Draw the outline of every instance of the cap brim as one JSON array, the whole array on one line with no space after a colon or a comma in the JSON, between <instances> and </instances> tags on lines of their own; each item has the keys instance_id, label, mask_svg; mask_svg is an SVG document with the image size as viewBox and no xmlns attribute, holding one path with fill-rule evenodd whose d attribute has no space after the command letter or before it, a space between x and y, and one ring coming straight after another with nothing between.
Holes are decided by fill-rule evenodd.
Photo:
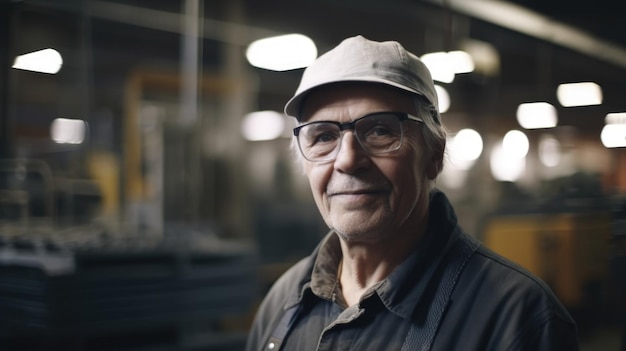
<instances>
[{"instance_id":1,"label":"cap brim","mask_svg":"<svg viewBox=\"0 0 626 351\"><path fill-rule=\"evenodd\" d=\"M299 117L302 102L311 91L318 88L339 83L355 82L376 83L382 84L393 87L424 97L429 100L424 94L406 86L395 82L377 77L360 77L356 78L349 78L323 82L309 86L309 87L293 96L286 104L284 110L285 114L300 120L300 115Z\"/></svg>"}]
</instances>

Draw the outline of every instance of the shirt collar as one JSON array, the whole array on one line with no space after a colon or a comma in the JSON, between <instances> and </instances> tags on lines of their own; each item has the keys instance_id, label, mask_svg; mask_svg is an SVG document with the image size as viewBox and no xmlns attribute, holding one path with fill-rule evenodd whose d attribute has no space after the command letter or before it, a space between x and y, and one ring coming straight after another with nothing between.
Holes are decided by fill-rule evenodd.
<instances>
[{"instance_id":1,"label":"shirt collar","mask_svg":"<svg viewBox=\"0 0 626 351\"><path fill-rule=\"evenodd\" d=\"M336 291L338 278L338 269L342 256L339 238L334 232L330 232L324 239L322 243L318 254L315 260L311 277L311 281L310 288L314 294L329 301L333 301L333 295Z\"/></svg>"}]
</instances>

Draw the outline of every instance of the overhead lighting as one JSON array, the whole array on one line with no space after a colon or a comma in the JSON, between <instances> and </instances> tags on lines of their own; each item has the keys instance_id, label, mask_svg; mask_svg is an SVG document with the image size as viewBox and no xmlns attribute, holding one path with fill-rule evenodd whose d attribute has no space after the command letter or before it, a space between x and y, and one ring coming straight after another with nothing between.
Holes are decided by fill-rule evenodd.
<instances>
[{"instance_id":1,"label":"overhead lighting","mask_svg":"<svg viewBox=\"0 0 626 351\"><path fill-rule=\"evenodd\" d=\"M605 123L608 124L626 124L626 112L622 112L620 113L608 113L605 117Z\"/></svg>"},{"instance_id":2,"label":"overhead lighting","mask_svg":"<svg viewBox=\"0 0 626 351\"><path fill-rule=\"evenodd\" d=\"M560 161L561 157L561 146L558 140L552 136L545 135L540 138L538 148L538 152L541 163L548 167L554 167L558 165Z\"/></svg>"},{"instance_id":3,"label":"overhead lighting","mask_svg":"<svg viewBox=\"0 0 626 351\"><path fill-rule=\"evenodd\" d=\"M448 152L453 167L457 169L464 170L469 170L481 154L483 149L483 143L482 138L478 132L472 129L461 129L448 143Z\"/></svg>"},{"instance_id":4,"label":"overhead lighting","mask_svg":"<svg viewBox=\"0 0 626 351\"><path fill-rule=\"evenodd\" d=\"M464 51L456 50L458 51L452 51L448 52L448 59L453 70L456 74L469 73L474 71L474 63L471 55Z\"/></svg>"},{"instance_id":5,"label":"overhead lighting","mask_svg":"<svg viewBox=\"0 0 626 351\"><path fill-rule=\"evenodd\" d=\"M579 83L574 83L560 84L557 88L557 97L561 105L566 107L598 105L602 103L603 96L601 87L597 84L593 82L581 82Z\"/></svg>"},{"instance_id":6,"label":"overhead lighting","mask_svg":"<svg viewBox=\"0 0 626 351\"><path fill-rule=\"evenodd\" d=\"M497 76L500 71L500 59L498 51L492 44L473 39L464 39L461 44L461 48L470 55L474 64L474 72L488 76Z\"/></svg>"},{"instance_id":7,"label":"overhead lighting","mask_svg":"<svg viewBox=\"0 0 626 351\"><path fill-rule=\"evenodd\" d=\"M242 122L242 133L245 139L251 141L256 141L273 140L279 138L283 133L285 126L284 114L274 111L259 111L253 112L245 116Z\"/></svg>"},{"instance_id":8,"label":"overhead lighting","mask_svg":"<svg viewBox=\"0 0 626 351\"><path fill-rule=\"evenodd\" d=\"M471 56L467 53L463 51L451 51L449 52L436 52L425 54L420 57L422 61L428 68L433 79L445 83L452 83L456 74L467 73L474 71L474 63Z\"/></svg>"},{"instance_id":9,"label":"overhead lighting","mask_svg":"<svg viewBox=\"0 0 626 351\"><path fill-rule=\"evenodd\" d=\"M554 128L557 124L557 112L553 105L546 102L536 102L532 103L524 103L519 105L517 109L516 115L518 123L525 129Z\"/></svg>"},{"instance_id":10,"label":"overhead lighting","mask_svg":"<svg viewBox=\"0 0 626 351\"><path fill-rule=\"evenodd\" d=\"M49 48L17 56L14 61L12 68L43 73L55 74L62 68L63 60L59 52L53 49Z\"/></svg>"},{"instance_id":11,"label":"overhead lighting","mask_svg":"<svg viewBox=\"0 0 626 351\"><path fill-rule=\"evenodd\" d=\"M601 132L601 140L603 145L607 148L626 147L626 113L622 112L623 113L609 113L605 118L606 125L603 128Z\"/></svg>"},{"instance_id":12,"label":"overhead lighting","mask_svg":"<svg viewBox=\"0 0 626 351\"><path fill-rule=\"evenodd\" d=\"M529 141L526 135L522 132L518 130L511 130L504 135L502 142L502 146L505 152L509 155L519 158L524 158L527 154L529 150Z\"/></svg>"},{"instance_id":13,"label":"overhead lighting","mask_svg":"<svg viewBox=\"0 0 626 351\"><path fill-rule=\"evenodd\" d=\"M607 148L626 147L626 124L609 124L604 126L601 132L601 143Z\"/></svg>"},{"instance_id":14,"label":"overhead lighting","mask_svg":"<svg viewBox=\"0 0 626 351\"><path fill-rule=\"evenodd\" d=\"M445 88L439 85L434 85L437 94L439 111L441 113L447 112L449 108L451 103L449 94Z\"/></svg>"},{"instance_id":15,"label":"overhead lighting","mask_svg":"<svg viewBox=\"0 0 626 351\"><path fill-rule=\"evenodd\" d=\"M455 73L451 69L445 62L445 53L434 53L430 54L426 54L420 58L429 70L434 81L438 81L444 83L452 83L455 77Z\"/></svg>"},{"instance_id":16,"label":"overhead lighting","mask_svg":"<svg viewBox=\"0 0 626 351\"><path fill-rule=\"evenodd\" d=\"M494 178L500 181L517 181L523 175L525 168L526 158L529 148L529 142L527 136L522 132L518 130L510 130L503 138L501 143L495 146L490 156L490 165L492 174Z\"/></svg>"},{"instance_id":17,"label":"overhead lighting","mask_svg":"<svg viewBox=\"0 0 626 351\"><path fill-rule=\"evenodd\" d=\"M52 140L61 144L80 144L84 141L87 127L86 121L76 119L58 118L52 121L50 132Z\"/></svg>"},{"instance_id":18,"label":"overhead lighting","mask_svg":"<svg viewBox=\"0 0 626 351\"><path fill-rule=\"evenodd\" d=\"M301 34L287 34L258 40L250 44L246 51L246 57L248 61L252 66L275 71L284 71L306 67L314 61L317 57L317 49L314 42L309 38Z\"/></svg>"},{"instance_id":19,"label":"overhead lighting","mask_svg":"<svg viewBox=\"0 0 626 351\"><path fill-rule=\"evenodd\" d=\"M490 164L491 172L495 179L499 181L509 181L513 182L519 180L525 171L525 157L521 158L517 157L512 157L510 153L504 148L502 144L497 144L492 150L490 158Z\"/></svg>"}]
</instances>

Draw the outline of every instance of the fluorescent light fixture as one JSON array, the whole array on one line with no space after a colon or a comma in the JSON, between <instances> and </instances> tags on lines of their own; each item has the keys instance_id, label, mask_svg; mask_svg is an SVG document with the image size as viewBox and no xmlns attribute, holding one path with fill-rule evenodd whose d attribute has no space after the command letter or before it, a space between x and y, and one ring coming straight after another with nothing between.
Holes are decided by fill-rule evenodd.
<instances>
[{"instance_id":1,"label":"fluorescent light fixture","mask_svg":"<svg viewBox=\"0 0 626 351\"><path fill-rule=\"evenodd\" d=\"M538 148L539 158L544 165L548 167L554 167L558 165L560 161L561 157L561 146L559 141L555 138L551 136L542 136L539 142Z\"/></svg>"},{"instance_id":2,"label":"fluorescent light fixture","mask_svg":"<svg viewBox=\"0 0 626 351\"><path fill-rule=\"evenodd\" d=\"M245 139L251 141L255 141L274 140L281 136L283 133L285 126L284 114L274 111L259 111L253 112L245 116L242 122L242 133Z\"/></svg>"},{"instance_id":3,"label":"fluorescent light fixture","mask_svg":"<svg viewBox=\"0 0 626 351\"><path fill-rule=\"evenodd\" d=\"M439 112L442 113L446 112L449 108L451 103L449 94L445 88L439 85L434 85L437 94L438 100Z\"/></svg>"},{"instance_id":4,"label":"fluorescent light fixture","mask_svg":"<svg viewBox=\"0 0 626 351\"><path fill-rule=\"evenodd\" d=\"M455 168L463 170L468 170L475 162L477 158L481 155L483 148L483 143L482 138L478 132L472 129L461 129L448 143L448 153L450 157L451 165Z\"/></svg>"},{"instance_id":5,"label":"fluorescent light fixture","mask_svg":"<svg viewBox=\"0 0 626 351\"><path fill-rule=\"evenodd\" d=\"M533 103L523 103L518 106L516 115L518 123L525 129L554 128L557 124L557 112L553 105L546 102L535 102Z\"/></svg>"},{"instance_id":6,"label":"fluorescent light fixture","mask_svg":"<svg viewBox=\"0 0 626 351\"><path fill-rule=\"evenodd\" d=\"M626 112L622 112L618 113L610 113L606 115L605 120L606 125L603 128L601 132L601 140L603 145L607 148L626 147Z\"/></svg>"},{"instance_id":7,"label":"fluorescent light fixture","mask_svg":"<svg viewBox=\"0 0 626 351\"><path fill-rule=\"evenodd\" d=\"M529 150L529 141L526 135L522 132L518 130L511 130L504 135L502 142L502 146L505 152L509 155L519 158L524 158L527 154Z\"/></svg>"},{"instance_id":8,"label":"fluorescent light fixture","mask_svg":"<svg viewBox=\"0 0 626 351\"><path fill-rule=\"evenodd\" d=\"M423 62L428 68L431 73L433 80L439 81L445 83L452 83L456 74L473 72L474 68L474 63L472 57L466 52L458 50L460 51L440 52L435 52L426 54L420 57Z\"/></svg>"},{"instance_id":9,"label":"fluorescent light fixture","mask_svg":"<svg viewBox=\"0 0 626 351\"><path fill-rule=\"evenodd\" d=\"M474 71L474 63L472 57L469 53L462 51L458 50L456 51L452 51L448 52L448 59L455 74L469 73Z\"/></svg>"},{"instance_id":10,"label":"fluorescent light fixture","mask_svg":"<svg viewBox=\"0 0 626 351\"><path fill-rule=\"evenodd\" d=\"M436 52L434 53L429 53L422 56L420 58L425 65L426 65L430 72L433 80L445 83L452 83L454 80L455 73L448 61L447 53L443 52Z\"/></svg>"},{"instance_id":11,"label":"fluorescent light fixture","mask_svg":"<svg viewBox=\"0 0 626 351\"><path fill-rule=\"evenodd\" d=\"M49 48L17 56L12 67L18 69L51 74L55 74L62 68L63 60L59 52L53 49Z\"/></svg>"},{"instance_id":12,"label":"fluorescent light fixture","mask_svg":"<svg viewBox=\"0 0 626 351\"><path fill-rule=\"evenodd\" d=\"M610 113L606 115L605 119L605 123L608 124L626 124L626 112L623 112L619 113Z\"/></svg>"},{"instance_id":13,"label":"fluorescent light fixture","mask_svg":"<svg viewBox=\"0 0 626 351\"><path fill-rule=\"evenodd\" d=\"M601 87L597 84L593 82L581 82L579 83L574 83L560 84L557 88L557 97L561 105L566 107L598 105L602 103L603 96Z\"/></svg>"},{"instance_id":14,"label":"fluorescent light fixture","mask_svg":"<svg viewBox=\"0 0 626 351\"><path fill-rule=\"evenodd\" d=\"M52 121L50 132L52 140L61 144L80 144L84 141L87 127L86 121L76 119L58 118Z\"/></svg>"},{"instance_id":15,"label":"fluorescent light fixture","mask_svg":"<svg viewBox=\"0 0 626 351\"><path fill-rule=\"evenodd\" d=\"M478 158L482 152L483 145L482 138L478 132L472 129L462 129L455 135L454 140L455 145L460 147L456 150L455 150L460 158L467 160L474 160Z\"/></svg>"},{"instance_id":16,"label":"fluorescent light fixture","mask_svg":"<svg viewBox=\"0 0 626 351\"><path fill-rule=\"evenodd\" d=\"M246 51L246 56L248 61L252 66L275 71L284 71L306 67L316 59L317 55L317 49L314 42L309 38L301 34L288 34L258 40L250 44Z\"/></svg>"},{"instance_id":17,"label":"fluorescent light fixture","mask_svg":"<svg viewBox=\"0 0 626 351\"><path fill-rule=\"evenodd\" d=\"M517 157L512 157L503 146L502 144L497 144L492 150L490 158L490 164L491 172L494 178L499 181L509 181L513 182L519 180L525 171L525 157L521 158Z\"/></svg>"},{"instance_id":18,"label":"fluorescent light fixture","mask_svg":"<svg viewBox=\"0 0 626 351\"><path fill-rule=\"evenodd\" d=\"M608 124L603 127L601 134L601 141L603 145L607 148L611 148L626 147L626 124Z\"/></svg>"},{"instance_id":19,"label":"fluorescent light fixture","mask_svg":"<svg viewBox=\"0 0 626 351\"><path fill-rule=\"evenodd\" d=\"M462 41L461 48L468 53L473 61L474 71L487 76L497 76L500 71L500 57L496 48L491 44L473 39L465 39Z\"/></svg>"}]
</instances>

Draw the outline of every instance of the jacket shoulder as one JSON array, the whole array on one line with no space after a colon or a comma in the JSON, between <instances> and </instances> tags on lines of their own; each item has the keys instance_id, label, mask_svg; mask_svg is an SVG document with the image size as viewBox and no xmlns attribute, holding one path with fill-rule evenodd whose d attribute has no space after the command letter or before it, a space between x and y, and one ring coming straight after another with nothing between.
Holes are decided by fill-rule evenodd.
<instances>
[{"instance_id":1,"label":"jacket shoulder","mask_svg":"<svg viewBox=\"0 0 626 351\"><path fill-rule=\"evenodd\" d=\"M303 286L310 280L314 258L312 256L308 256L297 262L281 275L272 286L268 292L265 299L275 298L284 305L299 297Z\"/></svg>"},{"instance_id":2,"label":"jacket shoulder","mask_svg":"<svg viewBox=\"0 0 626 351\"><path fill-rule=\"evenodd\" d=\"M255 350L270 337L270 333L275 329L287 308L294 304L298 301L303 290L303 286L310 280L312 265L314 259L313 255L302 259L295 264L279 277L266 294L257 311L250 331L248 335L247 346L246 350Z\"/></svg>"},{"instance_id":3,"label":"jacket shoulder","mask_svg":"<svg viewBox=\"0 0 626 351\"><path fill-rule=\"evenodd\" d=\"M527 297L520 302L528 301L528 299L538 299L545 303L547 307L551 307L556 314L561 318L573 322L572 318L548 285L539 277L517 263L509 259L502 256L486 247L482 245L477 250L475 260L472 265L474 269L480 269L484 272L481 276L488 282L498 283L494 293L506 293L510 290L514 290L519 291L519 297Z\"/></svg>"},{"instance_id":4,"label":"jacket shoulder","mask_svg":"<svg viewBox=\"0 0 626 351\"><path fill-rule=\"evenodd\" d=\"M540 278L518 264L480 245L466 265L459 279L452 297L452 303L448 312L449 323L440 330L440 334L454 336L470 345L475 345L467 349L506 349L515 350L538 349L545 350L540 345L564 346L556 349L575 350L577 341L576 325L572 317L547 284Z\"/></svg>"}]
</instances>

